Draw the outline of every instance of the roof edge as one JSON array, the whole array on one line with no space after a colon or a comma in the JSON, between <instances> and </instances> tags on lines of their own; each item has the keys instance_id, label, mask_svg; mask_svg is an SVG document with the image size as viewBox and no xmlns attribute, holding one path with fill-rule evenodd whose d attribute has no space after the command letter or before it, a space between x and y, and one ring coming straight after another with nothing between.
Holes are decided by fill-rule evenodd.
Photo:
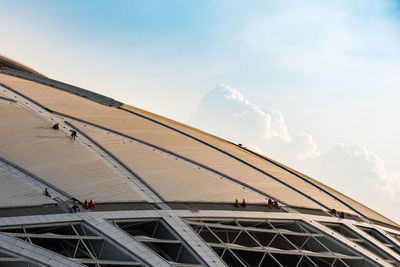
<instances>
[{"instance_id":1,"label":"roof edge","mask_svg":"<svg viewBox=\"0 0 400 267\"><path fill-rule=\"evenodd\" d=\"M47 77L46 76L25 65L16 61L16 60L11 59L0 54L0 68L6 67L22 71L33 74L43 77Z\"/></svg>"}]
</instances>

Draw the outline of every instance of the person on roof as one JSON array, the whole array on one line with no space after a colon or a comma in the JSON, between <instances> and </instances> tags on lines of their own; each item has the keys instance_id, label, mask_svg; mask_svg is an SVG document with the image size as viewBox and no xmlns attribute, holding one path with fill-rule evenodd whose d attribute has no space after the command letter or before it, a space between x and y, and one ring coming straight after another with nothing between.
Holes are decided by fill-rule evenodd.
<instances>
[{"instance_id":1,"label":"person on roof","mask_svg":"<svg viewBox=\"0 0 400 267\"><path fill-rule=\"evenodd\" d=\"M343 211L342 211L339 216L339 218L344 219L344 215L345 216Z\"/></svg>"},{"instance_id":2,"label":"person on roof","mask_svg":"<svg viewBox=\"0 0 400 267\"><path fill-rule=\"evenodd\" d=\"M57 123L53 125L52 128L56 130L59 130L59 123Z\"/></svg>"},{"instance_id":3,"label":"person on roof","mask_svg":"<svg viewBox=\"0 0 400 267\"><path fill-rule=\"evenodd\" d=\"M72 208L74 213L75 212L80 211L80 209L76 202L74 202Z\"/></svg>"},{"instance_id":4,"label":"person on roof","mask_svg":"<svg viewBox=\"0 0 400 267\"><path fill-rule=\"evenodd\" d=\"M276 200L272 202L274 203L272 203L274 208L279 209L279 205L277 201Z\"/></svg>"},{"instance_id":5,"label":"person on roof","mask_svg":"<svg viewBox=\"0 0 400 267\"><path fill-rule=\"evenodd\" d=\"M74 130L70 130L71 134L71 139L75 139L77 135L77 132Z\"/></svg>"},{"instance_id":6,"label":"person on roof","mask_svg":"<svg viewBox=\"0 0 400 267\"><path fill-rule=\"evenodd\" d=\"M50 193L48 192L48 188L46 187L44 191L44 195L48 197L51 197Z\"/></svg>"},{"instance_id":7,"label":"person on roof","mask_svg":"<svg viewBox=\"0 0 400 267\"><path fill-rule=\"evenodd\" d=\"M268 207L272 209L273 205L273 202L269 197L268 202Z\"/></svg>"},{"instance_id":8,"label":"person on roof","mask_svg":"<svg viewBox=\"0 0 400 267\"><path fill-rule=\"evenodd\" d=\"M337 213L336 209L332 208L329 213L333 215L334 216L336 216L336 211Z\"/></svg>"},{"instance_id":9,"label":"person on roof","mask_svg":"<svg viewBox=\"0 0 400 267\"><path fill-rule=\"evenodd\" d=\"M242 207L246 207L246 202L244 198L241 204Z\"/></svg>"},{"instance_id":10,"label":"person on roof","mask_svg":"<svg viewBox=\"0 0 400 267\"><path fill-rule=\"evenodd\" d=\"M86 209L90 208L89 207L88 200L87 202L86 198L83 204L83 207Z\"/></svg>"},{"instance_id":11,"label":"person on roof","mask_svg":"<svg viewBox=\"0 0 400 267\"><path fill-rule=\"evenodd\" d=\"M89 207L92 211L95 210L95 203L91 200L90 199L88 206L89 204Z\"/></svg>"},{"instance_id":12,"label":"person on roof","mask_svg":"<svg viewBox=\"0 0 400 267\"><path fill-rule=\"evenodd\" d=\"M240 207L240 203L239 203L238 199L236 199L234 205L236 207Z\"/></svg>"}]
</instances>

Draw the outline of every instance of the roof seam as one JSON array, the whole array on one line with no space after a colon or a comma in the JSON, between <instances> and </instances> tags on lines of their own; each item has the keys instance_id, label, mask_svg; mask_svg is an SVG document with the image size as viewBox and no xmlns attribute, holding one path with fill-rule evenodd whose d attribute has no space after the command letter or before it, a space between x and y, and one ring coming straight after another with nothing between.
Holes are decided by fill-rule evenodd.
<instances>
[{"instance_id":1,"label":"roof seam","mask_svg":"<svg viewBox=\"0 0 400 267\"><path fill-rule=\"evenodd\" d=\"M143 118L163 126L179 133L194 140L212 148L248 166L262 173L280 183L286 186L294 191L316 203L322 207L328 210L330 209L322 203L285 182L268 173L249 163L219 148L204 141L189 134L179 130L173 127L140 114L122 107L118 107L118 109L120 109L132 114Z\"/></svg>"},{"instance_id":2,"label":"roof seam","mask_svg":"<svg viewBox=\"0 0 400 267\"><path fill-rule=\"evenodd\" d=\"M106 96L97 93L92 91L75 86L45 77L43 77L30 73L8 68L0 68L0 73L2 73L16 77L31 81L52 87L56 89L64 91L68 93L74 94L92 101L99 103L103 105L115 107L121 106L123 103Z\"/></svg>"},{"instance_id":3,"label":"roof seam","mask_svg":"<svg viewBox=\"0 0 400 267\"><path fill-rule=\"evenodd\" d=\"M97 146L122 166L124 168L127 170L134 176L142 183L154 194L163 202L165 202L165 201L161 195L153 188L142 178L130 168L127 166L118 158L112 153L100 144L85 133L81 130L79 129L71 123L67 121L64 121L66 124L81 134L91 142Z\"/></svg>"},{"instance_id":4,"label":"roof seam","mask_svg":"<svg viewBox=\"0 0 400 267\"><path fill-rule=\"evenodd\" d=\"M62 195L68 199L73 199L74 197L50 183L34 174L10 161L0 156L0 161L1 161L9 165L25 174L50 188Z\"/></svg>"},{"instance_id":5,"label":"roof seam","mask_svg":"<svg viewBox=\"0 0 400 267\"><path fill-rule=\"evenodd\" d=\"M79 122L88 124L106 131L112 132L113 133L135 141L139 142L143 144L159 150L177 157L192 164L196 165L216 174L221 176L249 189L254 191L266 197L274 199L279 199L277 198L241 181L227 175L223 173L212 168L197 162L186 157L153 144L147 142L142 140L122 133L88 121L66 114L52 110L43 105L27 96L4 84L0 83L0 86L4 87L18 95L27 99L38 106L47 111L56 115L69 118L75 120ZM278 200L284 205L289 206L285 201ZM94 140L89 137L88 139L95 142ZM105 151L105 148L99 147Z\"/></svg>"},{"instance_id":6,"label":"roof seam","mask_svg":"<svg viewBox=\"0 0 400 267\"><path fill-rule=\"evenodd\" d=\"M212 168L197 162L184 156L147 142L142 140L119 132L94 123L77 118L64 113L60 113L56 111L51 111L55 114L69 118L80 122L88 124L92 126L121 136L135 141L164 152L171 155L179 158L185 161L203 168L211 172L221 176L233 182L245 187L258 193L268 198L277 199L272 196L254 187L234 178ZM289 206L285 201L279 201L283 204Z\"/></svg>"}]
</instances>

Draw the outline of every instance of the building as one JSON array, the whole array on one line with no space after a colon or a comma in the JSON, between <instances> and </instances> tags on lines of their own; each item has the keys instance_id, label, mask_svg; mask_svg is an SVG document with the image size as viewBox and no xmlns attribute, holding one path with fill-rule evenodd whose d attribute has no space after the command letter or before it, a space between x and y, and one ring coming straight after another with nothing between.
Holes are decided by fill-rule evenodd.
<instances>
[{"instance_id":1,"label":"building","mask_svg":"<svg viewBox=\"0 0 400 267\"><path fill-rule=\"evenodd\" d=\"M333 266L400 266L400 226L394 222L343 194L287 166L235 144L199 130L158 115L125 104L105 96L49 78L19 63L0 56L0 266ZM94 200L95 208L86 209L83 205L85 200ZM73 132L77 133L76 138L70 137ZM239 205L234 205L237 198Z\"/></svg>"}]
</instances>

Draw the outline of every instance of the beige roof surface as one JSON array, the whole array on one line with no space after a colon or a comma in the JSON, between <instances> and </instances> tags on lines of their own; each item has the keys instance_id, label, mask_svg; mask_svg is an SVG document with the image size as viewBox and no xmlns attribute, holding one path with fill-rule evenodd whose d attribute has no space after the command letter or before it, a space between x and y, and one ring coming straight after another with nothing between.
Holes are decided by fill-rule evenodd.
<instances>
[{"instance_id":1,"label":"beige roof surface","mask_svg":"<svg viewBox=\"0 0 400 267\"><path fill-rule=\"evenodd\" d=\"M8 170L0 169L0 182L1 186L0 203L0 207L32 206L53 203L54 203L51 199L45 196L41 193L33 190L30 186L21 181L13 175Z\"/></svg>"},{"instance_id":2,"label":"beige roof surface","mask_svg":"<svg viewBox=\"0 0 400 267\"><path fill-rule=\"evenodd\" d=\"M250 203L266 203L266 198L262 195L220 176L181 159L161 151L137 142L130 142L130 140L113 134L107 134L106 131L97 129L93 127L81 127L79 128L112 153L132 169L151 186L167 201L186 201L231 202L236 198L242 200L243 198Z\"/></svg>"},{"instance_id":3,"label":"beige roof surface","mask_svg":"<svg viewBox=\"0 0 400 267\"><path fill-rule=\"evenodd\" d=\"M80 144L70 139L64 132L53 130L51 124L40 118L33 112L21 107L17 104L10 105L0 104L0 112L1 116L0 125L0 156L34 174L45 180L78 199L82 200L87 199L92 199L99 202L128 201L140 201L141 199L125 182L122 178L117 175L96 156Z\"/></svg>"},{"instance_id":4,"label":"beige roof surface","mask_svg":"<svg viewBox=\"0 0 400 267\"><path fill-rule=\"evenodd\" d=\"M290 205L303 207L320 208L322 207L306 197L260 172L224 154L185 136L153 122L131 114L122 110L105 106L77 96L42 85L12 77L6 76L4 80L0 78L3 83L34 99L43 105L53 110L95 123L117 131L140 139L164 148L203 164L232 177L248 184Z\"/></svg>"},{"instance_id":5,"label":"beige roof surface","mask_svg":"<svg viewBox=\"0 0 400 267\"><path fill-rule=\"evenodd\" d=\"M180 155L198 163L204 165L266 193L289 205L313 208L333 208L355 214L349 206L370 218L393 224L390 220L370 209L333 189L320 183L313 179L272 160L261 157L226 141L201 131L155 114L126 105L121 107L137 114L130 113L121 109L105 106L81 97L43 85L6 75L0 73L0 82L31 98L50 109L59 112L91 122L160 147ZM192 188L193 182L188 176L199 174L179 164L174 168L181 170L182 177L174 177L175 173L170 166L174 166L169 159L137 145L131 149L137 153L135 154L116 141L121 137L104 136L103 132L89 133L134 169L140 171L145 178L167 199L178 198L171 190L177 187L171 185L182 181L183 187L188 189ZM200 176L206 181L214 182L208 174ZM151 170L151 166L156 168L157 164L152 165L152 161L159 162L159 170ZM206 198L199 194L193 201L201 201ZM161 181L162 175L168 173L168 177ZM187 199L183 192L180 198ZM143 158L137 156L139 152L143 154ZM225 201L227 197L221 197L220 201ZM248 199L254 199L249 194ZM340 200L348 205L343 204Z\"/></svg>"}]
</instances>

